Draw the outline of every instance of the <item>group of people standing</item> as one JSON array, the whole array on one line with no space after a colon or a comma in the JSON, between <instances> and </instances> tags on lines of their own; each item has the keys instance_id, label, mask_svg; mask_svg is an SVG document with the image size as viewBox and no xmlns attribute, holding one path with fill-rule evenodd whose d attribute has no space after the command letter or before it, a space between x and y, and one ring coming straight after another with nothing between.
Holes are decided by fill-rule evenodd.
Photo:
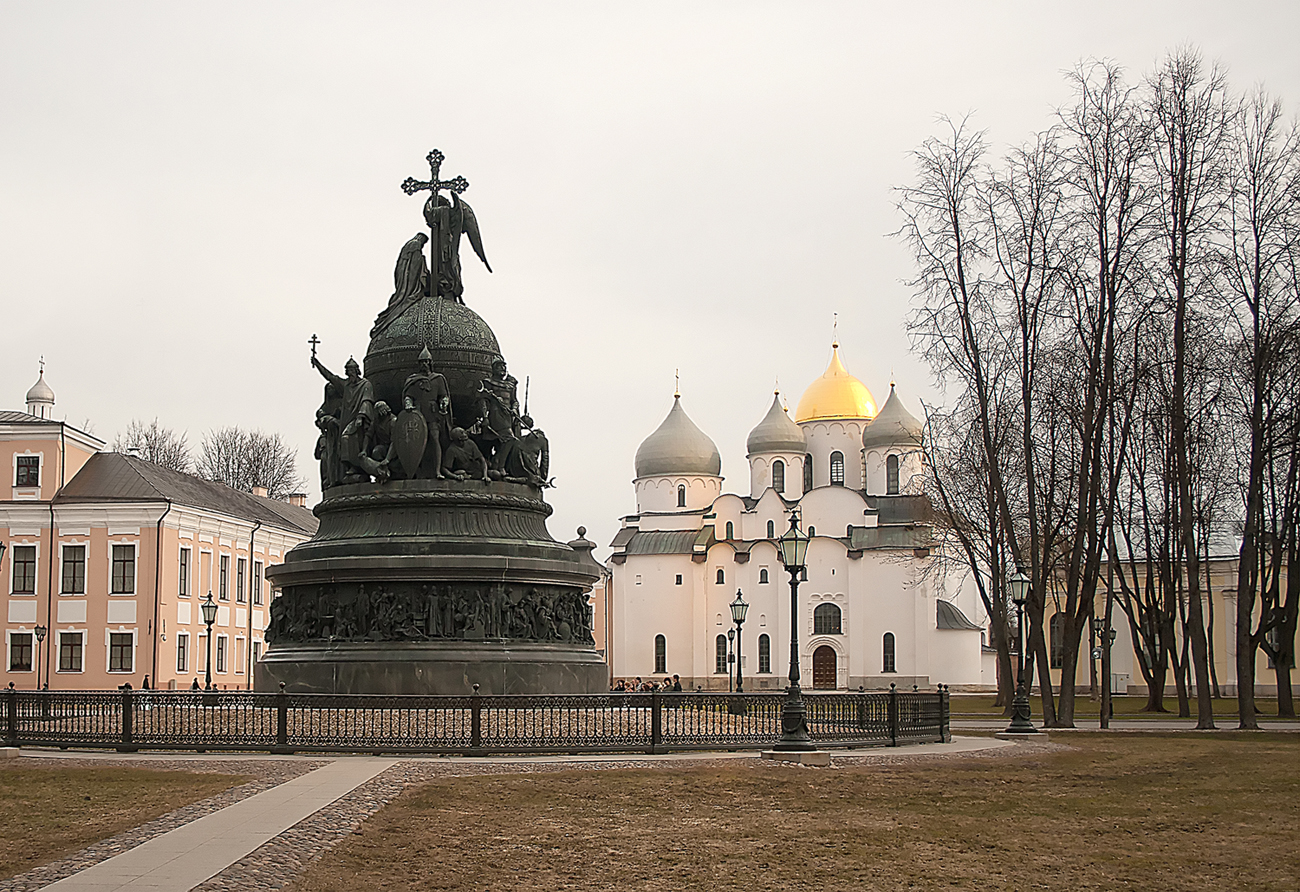
<instances>
[{"instance_id":1,"label":"group of people standing","mask_svg":"<svg viewBox=\"0 0 1300 892\"><path fill-rule=\"evenodd\" d=\"M643 680L640 676L630 680L622 679L616 680L611 688L611 692L620 693L669 692L682 692L683 688L678 675L674 674L670 677L666 675L661 681L653 678Z\"/></svg>"}]
</instances>

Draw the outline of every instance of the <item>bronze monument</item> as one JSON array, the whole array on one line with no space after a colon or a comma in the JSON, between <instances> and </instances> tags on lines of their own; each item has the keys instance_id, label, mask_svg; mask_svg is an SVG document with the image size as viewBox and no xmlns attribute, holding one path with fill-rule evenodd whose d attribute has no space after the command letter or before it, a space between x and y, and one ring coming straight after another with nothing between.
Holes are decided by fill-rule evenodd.
<instances>
[{"instance_id":1,"label":"bronze monument","mask_svg":"<svg viewBox=\"0 0 1300 892\"><path fill-rule=\"evenodd\" d=\"M463 177L440 181L441 152L429 152L430 180L403 182L406 194L429 190L423 213L431 231L408 240L398 255L392 295L375 322L362 368L350 358L340 378L315 356L319 341L313 334L311 363L325 379L325 399L316 413L323 499L316 509L320 530L266 573L282 594L271 603L267 653L256 667L256 689L346 693L469 693L477 684L482 693L579 693L605 690L607 670L593 646L586 595L601 572L584 537L568 545L555 541L546 530L549 442L518 402L517 386L490 326L465 304L458 251L462 234L487 266L476 216L460 196L469 186Z\"/></svg>"}]
</instances>

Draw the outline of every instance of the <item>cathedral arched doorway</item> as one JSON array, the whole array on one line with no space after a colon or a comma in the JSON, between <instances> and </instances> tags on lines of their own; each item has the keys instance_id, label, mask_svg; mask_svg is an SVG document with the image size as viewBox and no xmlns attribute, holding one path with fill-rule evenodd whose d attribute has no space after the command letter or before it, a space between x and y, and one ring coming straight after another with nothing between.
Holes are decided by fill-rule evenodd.
<instances>
[{"instance_id":1,"label":"cathedral arched doorway","mask_svg":"<svg viewBox=\"0 0 1300 892\"><path fill-rule=\"evenodd\" d=\"M813 689L832 690L837 689L837 655L835 649L828 645L823 645L815 649L813 656Z\"/></svg>"}]
</instances>

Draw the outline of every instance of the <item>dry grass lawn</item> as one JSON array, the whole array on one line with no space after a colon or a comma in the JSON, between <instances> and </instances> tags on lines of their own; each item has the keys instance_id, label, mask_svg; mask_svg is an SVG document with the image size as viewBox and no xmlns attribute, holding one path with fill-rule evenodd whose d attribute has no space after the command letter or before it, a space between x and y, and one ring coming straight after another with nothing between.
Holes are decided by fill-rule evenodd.
<instances>
[{"instance_id":1,"label":"dry grass lawn","mask_svg":"<svg viewBox=\"0 0 1300 892\"><path fill-rule=\"evenodd\" d=\"M1070 735L1069 748L1018 757L970 757L809 769L750 761L644 769L450 777L410 789L309 870L291 889L307 892L383 890L784 890L1005 889L1296 890L1300 871L1300 735Z\"/></svg>"},{"instance_id":2,"label":"dry grass lawn","mask_svg":"<svg viewBox=\"0 0 1300 892\"><path fill-rule=\"evenodd\" d=\"M116 767L68 767L52 763L46 765L0 766L0 877L7 877L77 851L90 844L139 825L194 801L210 796L244 781L244 777L224 774L198 774Z\"/></svg>"}]
</instances>

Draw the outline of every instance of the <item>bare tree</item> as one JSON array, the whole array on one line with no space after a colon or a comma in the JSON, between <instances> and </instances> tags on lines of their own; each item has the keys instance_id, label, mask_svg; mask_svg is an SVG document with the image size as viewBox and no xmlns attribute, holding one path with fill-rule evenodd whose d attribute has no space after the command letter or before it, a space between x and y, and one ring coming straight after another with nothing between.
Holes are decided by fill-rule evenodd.
<instances>
[{"instance_id":1,"label":"bare tree","mask_svg":"<svg viewBox=\"0 0 1300 892\"><path fill-rule=\"evenodd\" d=\"M1155 177L1161 208L1162 247L1166 260L1163 279L1172 317L1174 380L1171 420L1172 443L1178 492L1181 551L1186 570L1189 639L1197 693L1197 728L1213 729L1214 723L1200 573L1189 425L1189 332L1197 302L1207 300L1214 286L1215 264L1208 262L1213 255L1226 193L1228 146L1234 112L1227 98L1225 76L1216 66L1206 70L1198 54L1188 48L1173 52L1149 80L1149 111L1156 130Z\"/></svg>"},{"instance_id":2,"label":"bare tree","mask_svg":"<svg viewBox=\"0 0 1300 892\"><path fill-rule=\"evenodd\" d=\"M239 490L250 492L256 487L266 487L271 498L285 498L288 494L300 490L306 481L297 473L294 451L283 442L279 434L267 434L260 431L248 431L235 426L211 430L203 439L196 473L207 479L220 482Z\"/></svg>"},{"instance_id":3,"label":"bare tree","mask_svg":"<svg viewBox=\"0 0 1300 892\"><path fill-rule=\"evenodd\" d=\"M1271 610L1260 610L1260 626L1252 630L1256 608L1282 570L1269 559L1278 553L1268 543L1283 541L1285 531L1268 522L1267 513L1276 522L1283 521L1286 511L1266 511L1267 477L1286 479L1286 474L1265 475L1272 456L1284 457L1287 421L1294 425L1294 405L1275 398L1276 391L1294 387L1294 374L1283 360L1297 348L1288 335L1299 309L1292 271L1300 244L1300 131L1283 123L1281 103L1259 90L1243 104L1234 122L1229 198L1229 247L1227 253L1227 279L1235 301L1231 318L1237 323L1238 363L1243 425L1244 476L1240 484L1245 508L1237 577L1236 652L1239 728L1257 729L1254 696L1254 664L1258 647L1265 645ZM1284 448L1273 448L1280 440Z\"/></svg>"},{"instance_id":4,"label":"bare tree","mask_svg":"<svg viewBox=\"0 0 1300 892\"><path fill-rule=\"evenodd\" d=\"M193 465L185 432L177 433L172 429L160 425L156 418L147 424L138 419L133 419L122 433L115 437L112 448L114 452L124 453L134 451L140 458L170 469L188 473Z\"/></svg>"}]
</instances>

